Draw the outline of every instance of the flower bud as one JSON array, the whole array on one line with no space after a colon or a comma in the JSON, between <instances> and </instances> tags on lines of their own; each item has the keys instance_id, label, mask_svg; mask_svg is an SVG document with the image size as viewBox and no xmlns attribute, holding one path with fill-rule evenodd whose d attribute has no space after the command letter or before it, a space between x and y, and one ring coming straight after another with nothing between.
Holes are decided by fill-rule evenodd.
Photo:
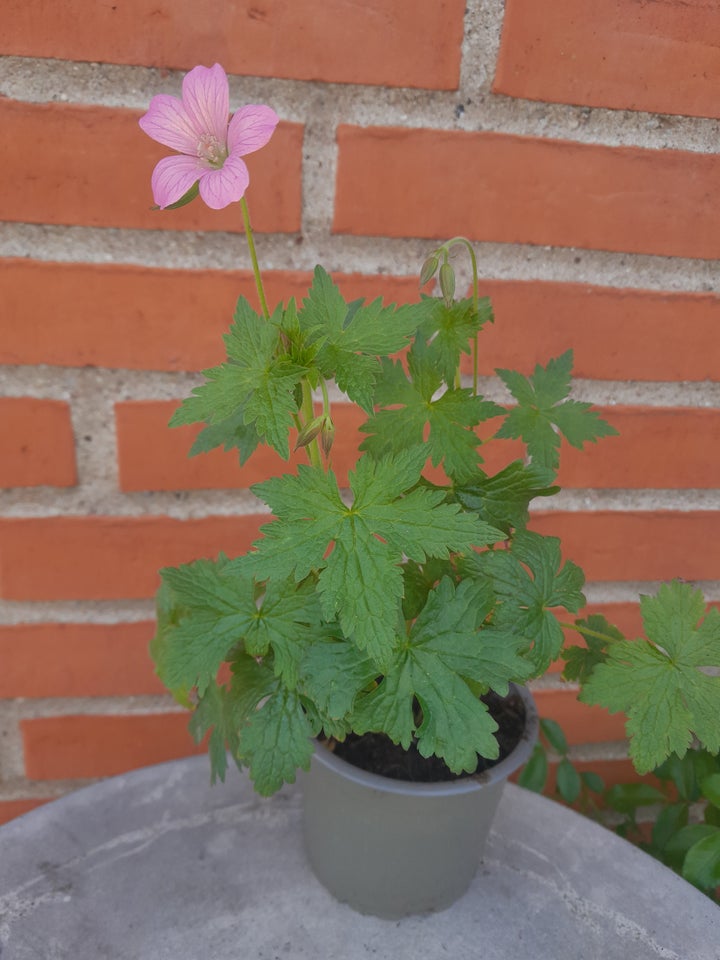
<instances>
[{"instance_id":1,"label":"flower bud","mask_svg":"<svg viewBox=\"0 0 720 960\"><path fill-rule=\"evenodd\" d=\"M325 416L320 438L321 447L325 456L329 456L333 444L335 431L334 424L329 416Z\"/></svg>"},{"instance_id":2,"label":"flower bud","mask_svg":"<svg viewBox=\"0 0 720 960\"><path fill-rule=\"evenodd\" d=\"M295 446L296 450L307 445L315 439L323 428L324 417L321 415L316 417L302 428L298 435Z\"/></svg>"},{"instance_id":3,"label":"flower bud","mask_svg":"<svg viewBox=\"0 0 720 960\"><path fill-rule=\"evenodd\" d=\"M436 254L432 254L425 261L422 266L420 274L420 284L423 285L430 281L434 276L437 270L439 262L438 258Z\"/></svg>"},{"instance_id":4,"label":"flower bud","mask_svg":"<svg viewBox=\"0 0 720 960\"><path fill-rule=\"evenodd\" d=\"M439 276L440 289L447 303L451 303L453 299L455 291L455 274L453 268L449 262L445 261L440 267Z\"/></svg>"}]
</instances>

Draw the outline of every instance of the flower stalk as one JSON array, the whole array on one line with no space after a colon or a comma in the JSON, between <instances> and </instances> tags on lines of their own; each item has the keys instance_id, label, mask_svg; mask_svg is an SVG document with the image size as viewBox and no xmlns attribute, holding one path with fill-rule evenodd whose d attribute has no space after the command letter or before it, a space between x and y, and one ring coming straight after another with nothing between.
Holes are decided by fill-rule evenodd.
<instances>
[{"instance_id":1,"label":"flower stalk","mask_svg":"<svg viewBox=\"0 0 720 960\"><path fill-rule=\"evenodd\" d=\"M269 321L270 314L264 290L254 239L248 208L245 196L243 196L240 201L241 210L246 238L252 266L259 301L263 315Z\"/></svg>"}]
</instances>

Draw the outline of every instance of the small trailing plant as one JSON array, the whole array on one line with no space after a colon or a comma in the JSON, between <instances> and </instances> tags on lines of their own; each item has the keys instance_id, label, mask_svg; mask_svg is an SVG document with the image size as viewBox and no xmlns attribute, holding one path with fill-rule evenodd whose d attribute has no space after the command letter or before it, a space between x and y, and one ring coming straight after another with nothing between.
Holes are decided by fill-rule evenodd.
<instances>
[{"instance_id":1,"label":"small trailing plant","mask_svg":"<svg viewBox=\"0 0 720 960\"><path fill-rule=\"evenodd\" d=\"M615 829L717 900L720 887L720 675L720 610L706 607L702 593L688 584L675 582L661 586L656 597L641 596L641 611L646 638L630 641L600 614L575 622L587 644L564 649L564 678L580 685L580 700L626 714L631 758L638 773L652 774L658 785L647 782L618 784L605 791L603 781L592 771L579 772L569 758L567 741L560 727L552 721L541 720L541 739L519 780L524 786L540 792L548 778L548 749L558 757L556 791L568 803L579 802L583 810L598 813L598 801L621 817ZM654 814L649 838L645 833L637 812L649 812Z\"/></svg>"},{"instance_id":2,"label":"small trailing plant","mask_svg":"<svg viewBox=\"0 0 720 960\"><path fill-rule=\"evenodd\" d=\"M226 73L218 66L194 68L183 81L183 98L156 96L139 124L147 134L179 153L160 161L151 179L155 202L163 210L182 205L198 196L214 209L239 201L261 310L240 297L225 341L226 361L204 372L205 380L174 414L171 425L203 424L191 453L222 447L236 450L241 465L263 444L287 459L296 447L308 458L296 471L252 486L253 492L275 516L246 555L203 560L163 570L153 654L159 676L179 701L192 709L191 727L198 740L208 735L213 777L225 778L228 751L263 794L270 794L310 764L314 738L380 732L406 749L415 744L422 757L440 756L454 773L474 771L480 758L497 759L496 723L481 696L492 691L504 697L510 684L539 677L561 653L565 625L558 611L578 612L584 605L582 570L570 560L562 562L559 539L528 530L530 501L555 494L561 443L580 448L616 432L590 405L570 398L572 359L570 350L529 374L497 369L512 399L505 407L479 395L477 336L493 319L491 303L480 296L475 253L467 240L457 237L437 247L422 266L421 283L437 282L439 294L402 306L345 300L329 274L318 265L305 299L268 308L245 196L249 179L243 156L267 144L279 119L269 107L245 106L230 121ZM648 764L694 732L716 743L702 696L680 716L664 707L676 677L659 648L639 663L637 650L617 642L584 685L583 697L629 710L639 760ZM333 470L333 389L364 414L359 457L344 489ZM491 473L485 466L486 445L522 440L526 454ZM474 273L471 296L456 298L453 255L465 249ZM700 641L678 683L704 684L689 674L712 662ZM596 627L578 622L575 626L591 645L577 671L592 658ZM637 676L641 696L630 697L628 675ZM658 635L666 656L674 628ZM473 373L463 380L460 367L467 356Z\"/></svg>"}]
</instances>

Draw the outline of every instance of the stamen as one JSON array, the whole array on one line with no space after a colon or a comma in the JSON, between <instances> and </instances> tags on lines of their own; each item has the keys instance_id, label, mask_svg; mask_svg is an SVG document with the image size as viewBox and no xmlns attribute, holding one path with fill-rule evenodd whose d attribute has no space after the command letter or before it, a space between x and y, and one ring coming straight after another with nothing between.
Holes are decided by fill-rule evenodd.
<instances>
[{"instance_id":1,"label":"stamen","mask_svg":"<svg viewBox=\"0 0 720 960\"><path fill-rule=\"evenodd\" d=\"M214 135L208 133L202 135L198 141L197 146L197 156L207 161L215 166L221 166L227 156L227 152L225 148Z\"/></svg>"}]
</instances>

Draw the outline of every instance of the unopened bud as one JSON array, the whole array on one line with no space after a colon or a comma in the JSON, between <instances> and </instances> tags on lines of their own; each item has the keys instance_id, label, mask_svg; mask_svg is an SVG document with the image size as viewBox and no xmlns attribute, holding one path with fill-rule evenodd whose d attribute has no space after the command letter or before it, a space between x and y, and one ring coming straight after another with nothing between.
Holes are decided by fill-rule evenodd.
<instances>
[{"instance_id":1,"label":"unopened bud","mask_svg":"<svg viewBox=\"0 0 720 960\"><path fill-rule=\"evenodd\" d=\"M432 254L425 261L422 266L420 274L420 284L424 285L433 278L438 268L439 261L436 254Z\"/></svg>"},{"instance_id":2,"label":"unopened bud","mask_svg":"<svg viewBox=\"0 0 720 960\"><path fill-rule=\"evenodd\" d=\"M316 438L323 428L323 422L325 418L322 415L315 418L303 427L300 431L297 438L295 446L295 450L306 446Z\"/></svg>"},{"instance_id":3,"label":"unopened bud","mask_svg":"<svg viewBox=\"0 0 720 960\"><path fill-rule=\"evenodd\" d=\"M447 303L451 303L453 299L455 291L455 273L450 263L446 261L440 266L439 277L440 289Z\"/></svg>"},{"instance_id":4,"label":"unopened bud","mask_svg":"<svg viewBox=\"0 0 720 960\"><path fill-rule=\"evenodd\" d=\"M321 447L325 456L329 456L333 444L335 431L334 424L329 416L325 416L320 438Z\"/></svg>"}]
</instances>

